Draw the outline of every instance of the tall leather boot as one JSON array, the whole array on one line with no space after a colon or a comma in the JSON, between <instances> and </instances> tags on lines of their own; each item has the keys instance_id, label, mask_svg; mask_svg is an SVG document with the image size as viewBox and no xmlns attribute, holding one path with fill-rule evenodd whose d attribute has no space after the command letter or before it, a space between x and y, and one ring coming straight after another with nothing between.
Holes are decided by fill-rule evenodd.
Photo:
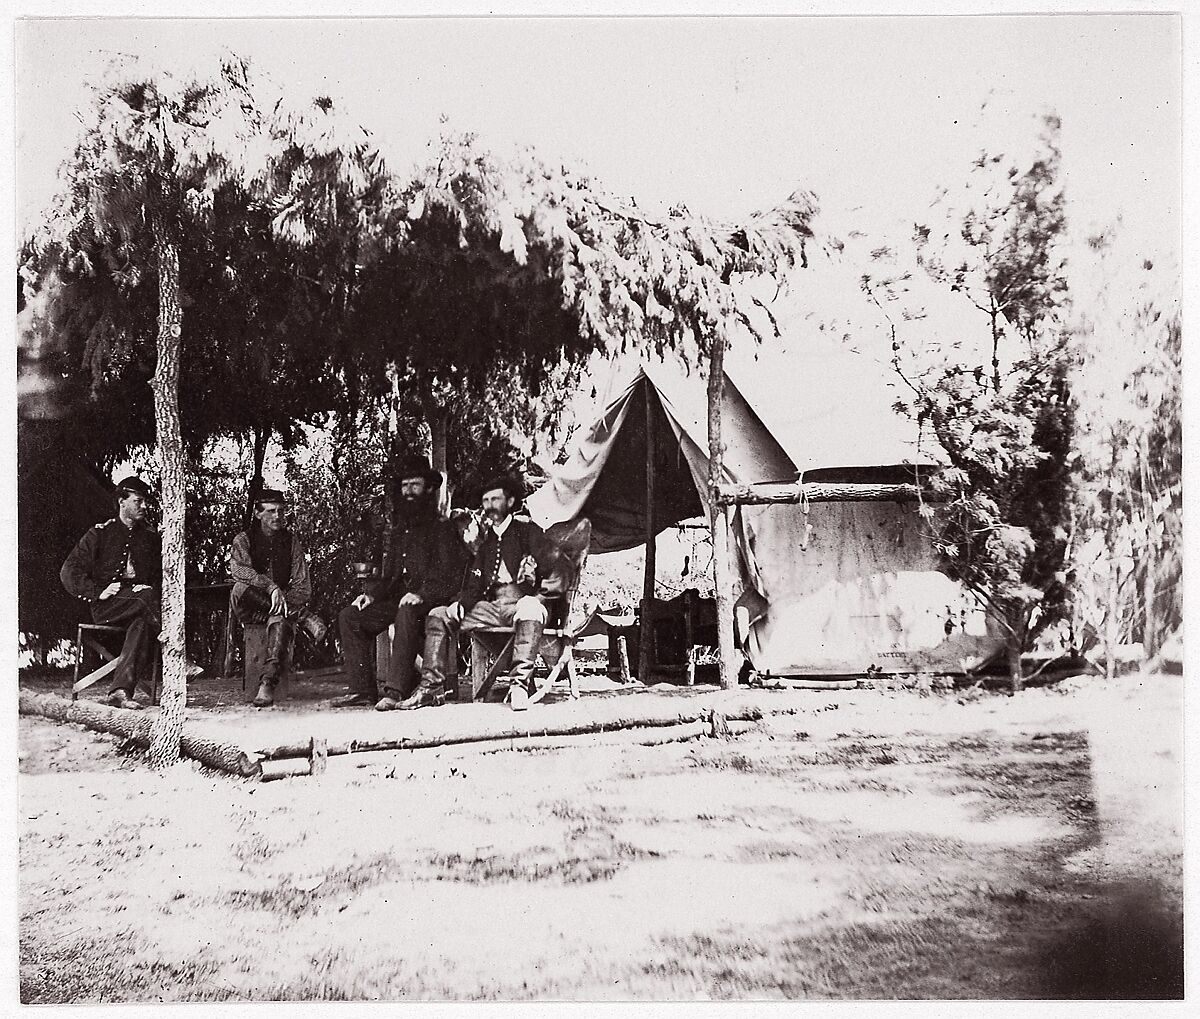
<instances>
[{"instance_id":1,"label":"tall leather boot","mask_svg":"<svg viewBox=\"0 0 1200 1019\"><path fill-rule=\"evenodd\" d=\"M274 702L274 690L277 685L280 671L286 664L286 655L288 642L291 635L291 624L285 620L268 623L266 646L266 663L260 678L260 687L253 702L256 707L271 706Z\"/></svg>"},{"instance_id":2,"label":"tall leather boot","mask_svg":"<svg viewBox=\"0 0 1200 1019\"><path fill-rule=\"evenodd\" d=\"M538 649L543 631L543 624L536 621L517 620L514 627L512 662L509 674L509 705L514 711L527 709L529 697L532 689Z\"/></svg>"},{"instance_id":3,"label":"tall leather boot","mask_svg":"<svg viewBox=\"0 0 1200 1019\"><path fill-rule=\"evenodd\" d=\"M410 695L398 703L397 707L401 710L410 710L426 706L439 706L445 703L444 681L445 675L445 661L449 636L443 627L431 621L426 626L420 681Z\"/></svg>"}]
</instances>

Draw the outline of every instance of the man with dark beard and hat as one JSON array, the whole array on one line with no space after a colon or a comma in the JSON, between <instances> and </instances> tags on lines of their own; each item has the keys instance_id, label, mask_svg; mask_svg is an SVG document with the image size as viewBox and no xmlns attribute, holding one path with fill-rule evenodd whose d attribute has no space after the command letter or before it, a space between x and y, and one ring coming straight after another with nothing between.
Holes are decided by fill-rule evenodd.
<instances>
[{"instance_id":1,"label":"man with dark beard and hat","mask_svg":"<svg viewBox=\"0 0 1200 1019\"><path fill-rule=\"evenodd\" d=\"M94 623L125 627L124 642L111 683L108 703L115 707L137 709L142 706L134 697L139 682L151 687L156 641L160 632L161 538L146 522L146 505L152 492L141 478L127 477L116 488L117 516L89 529L68 556L60 571L60 579L67 592L90 603Z\"/></svg>"},{"instance_id":2,"label":"man with dark beard and hat","mask_svg":"<svg viewBox=\"0 0 1200 1019\"><path fill-rule=\"evenodd\" d=\"M509 703L513 710L527 709L540 641L549 617L549 608L566 594L572 579L566 560L547 556L544 531L535 523L512 515L523 495L521 482L507 475L490 481L483 490L482 509L486 520L483 537L455 599L428 614L421 680L411 696L399 706L405 710L443 704L448 656L453 654L458 634L487 626L513 627L512 664L507 678Z\"/></svg>"},{"instance_id":3,"label":"man with dark beard and hat","mask_svg":"<svg viewBox=\"0 0 1200 1019\"><path fill-rule=\"evenodd\" d=\"M327 628L321 619L307 610L311 589L306 554L299 540L286 525L286 499L281 491L262 488L254 504L255 523L234 538L231 551L231 610L241 622L267 625L266 661L254 702L255 706L266 707L274 704L274 690L297 624L315 641L323 639Z\"/></svg>"},{"instance_id":4,"label":"man with dark beard and hat","mask_svg":"<svg viewBox=\"0 0 1200 1019\"><path fill-rule=\"evenodd\" d=\"M436 496L443 479L424 457L410 456L402 460L396 475L395 519L392 532L388 571L384 577L366 583L366 590L338 614L349 692L331 702L338 708L373 704L380 711L396 709L415 687L415 658L421 647L426 617L432 607L445 604L455 595L466 563L466 550L455 528L438 514ZM375 637L394 624L389 670L381 697L377 697L375 678L369 674L370 648Z\"/></svg>"}]
</instances>

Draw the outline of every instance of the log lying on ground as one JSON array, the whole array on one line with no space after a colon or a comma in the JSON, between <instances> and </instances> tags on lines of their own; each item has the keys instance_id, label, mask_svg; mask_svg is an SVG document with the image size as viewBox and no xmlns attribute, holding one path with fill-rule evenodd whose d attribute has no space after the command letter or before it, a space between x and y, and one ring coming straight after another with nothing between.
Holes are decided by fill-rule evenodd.
<instances>
[{"instance_id":1,"label":"log lying on ground","mask_svg":"<svg viewBox=\"0 0 1200 1019\"><path fill-rule=\"evenodd\" d=\"M555 737L531 737L519 740L497 740L495 745L485 743L461 745L458 749L466 753L476 753L482 756L528 750L549 750L606 747L635 746L649 747L688 741L712 736L711 722L695 722L664 729L656 729L653 735L647 735L635 729L613 730L606 732L602 738L597 738L597 734L572 735ZM735 721L728 724L729 733L734 736L741 735L753 729L757 723ZM360 768L372 766L368 761L355 765Z\"/></svg>"},{"instance_id":2,"label":"log lying on ground","mask_svg":"<svg viewBox=\"0 0 1200 1019\"><path fill-rule=\"evenodd\" d=\"M756 721L727 721L721 713L713 712L709 719L658 729L655 736L646 736L634 728L606 728L603 734L609 738L596 739L597 733L571 734L561 736L503 737L486 737L474 742L441 743L434 747L423 747L419 749L450 749L482 756L526 750L565 750L585 748L624 746L641 746L650 747L693 740L705 737L729 739L755 728ZM326 767L314 742L314 755L311 760L303 756L263 759L261 778L264 782L316 775L324 771ZM376 754L399 753L399 748L370 747ZM377 767L381 763L377 760L355 764L357 768ZM330 751L327 746L323 749L326 759ZM418 749L410 745L407 750Z\"/></svg>"},{"instance_id":3,"label":"log lying on ground","mask_svg":"<svg viewBox=\"0 0 1200 1019\"><path fill-rule=\"evenodd\" d=\"M19 710L21 714L45 717L56 721L80 724L88 728L122 737L141 749L147 749L150 744L153 719L140 713L117 709L89 701L73 702L57 696L22 691L19 696ZM260 766L241 748L197 735L184 728L180 749L184 755L210 767L242 777L253 777L260 774Z\"/></svg>"},{"instance_id":4,"label":"log lying on ground","mask_svg":"<svg viewBox=\"0 0 1200 1019\"><path fill-rule=\"evenodd\" d=\"M689 711L676 711L658 716L644 715L536 726L514 724L483 732L444 733L434 737L403 737L381 740L357 740L327 745L327 757L358 753L391 750L413 750L465 744L596 734L629 729L675 727L701 722L714 729L714 710L710 708L695 708ZM255 756L262 762L309 757L312 748L309 741L261 749ZM719 713L725 721L759 721L764 713L758 707L745 707Z\"/></svg>"}]
</instances>

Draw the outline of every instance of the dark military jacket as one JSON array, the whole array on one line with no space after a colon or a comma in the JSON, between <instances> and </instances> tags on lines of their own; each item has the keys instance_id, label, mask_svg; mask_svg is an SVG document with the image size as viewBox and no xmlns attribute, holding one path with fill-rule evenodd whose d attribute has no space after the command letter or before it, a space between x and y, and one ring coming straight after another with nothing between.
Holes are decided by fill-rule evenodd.
<instances>
[{"instance_id":1,"label":"dark military jacket","mask_svg":"<svg viewBox=\"0 0 1200 1019\"><path fill-rule=\"evenodd\" d=\"M544 531L532 521L513 518L502 538L498 539L493 529L486 525L484 538L475 555L457 599L466 613L478 602L488 597L491 588L496 583L500 564L502 561L508 573L524 595L538 594L545 598L556 598L566 593L571 579L564 563L547 568L542 564L545 554ZM522 578L521 563L533 559L534 571Z\"/></svg>"},{"instance_id":2,"label":"dark military jacket","mask_svg":"<svg viewBox=\"0 0 1200 1019\"><path fill-rule=\"evenodd\" d=\"M454 597L461 582L467 559L467 550L457 529L450 521L432 515L415 519L399 517L392 531L388 572L385 576L367 585L367 591L375 600L398 601L405 593L416 593L428 607L448 604Z\"/></svg>"},{"instance_id":3,"label":"dark military jacket","mask_svg":"<svg viewBox=\"0 0 1200 1019\"><path fill-rule=\"evenodd\" d=\"M149 585L157 591L161 589L161 538L157 531L141 523L129 529L118 516L89 528L68 556L60 571L60 579L68 593L90 602L95 601L102 590L112 582L126 580L125 572L127 559L132 562L134 575L132 583Z\"/></svg>"}]
</instances>

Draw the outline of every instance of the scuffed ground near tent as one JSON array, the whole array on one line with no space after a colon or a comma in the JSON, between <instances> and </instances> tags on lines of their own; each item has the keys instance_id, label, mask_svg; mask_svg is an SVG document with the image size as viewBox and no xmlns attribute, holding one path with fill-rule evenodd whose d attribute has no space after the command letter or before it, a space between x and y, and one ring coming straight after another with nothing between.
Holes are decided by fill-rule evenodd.
<instances>
[{"instance_id":1,"label":"scuffed ground near tent","mask_svg":"<svg viewBox=\"0 0 1200 1019\"><path fill-rule=\"evenodd\" d=\"M189 763L158 776L106 737L37 719L21 718L21 989L24 1002L318 999L542 999L1167 997L1180 994L1182 977L1182 678L1132 675L1109 684L1085 678L1019 695L932 696L867 692L794 692L797 715L772 717L743 737L644 747L612 737L586 747L489 752L460 748L332 759L324 777L260 784L217 776Z\"/></svg>"}]
</instances>

